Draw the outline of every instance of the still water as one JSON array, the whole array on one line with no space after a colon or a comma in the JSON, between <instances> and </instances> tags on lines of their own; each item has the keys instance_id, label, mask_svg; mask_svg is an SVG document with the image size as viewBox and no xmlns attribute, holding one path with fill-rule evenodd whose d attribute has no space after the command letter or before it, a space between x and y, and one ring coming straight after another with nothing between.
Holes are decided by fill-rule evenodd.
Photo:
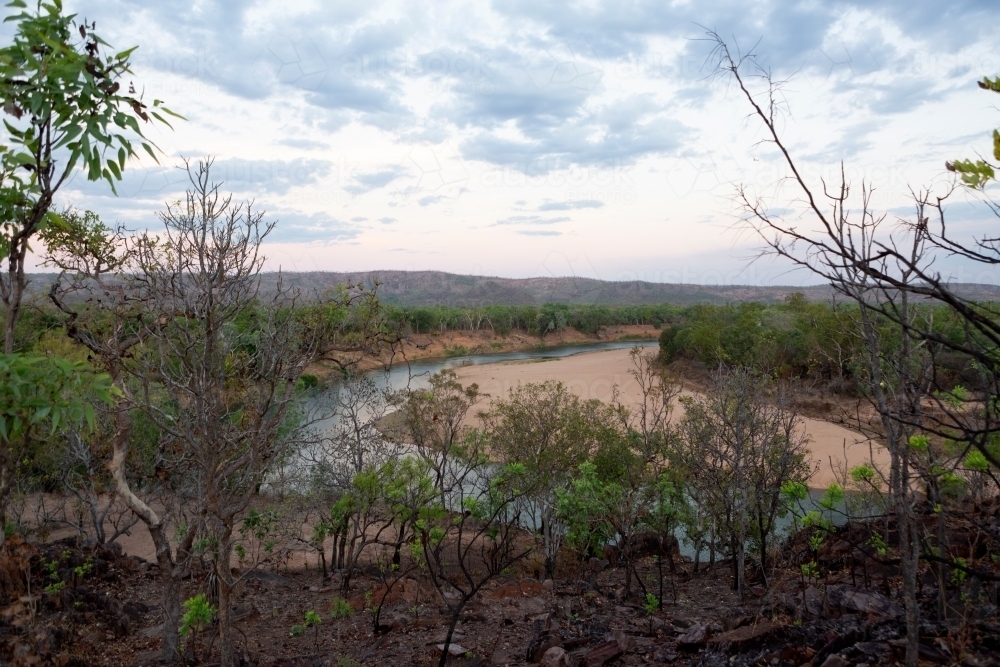
<instances>
[{"instance_id":1,"label":"still water","mask_svg":"<svg viewBox=\"0 0 1000 667\"><path fill-rule=\"evenodd\" d=\"M370 376L379 382L380 386L397 390L427 386L430 376L444 369L509 361L540 359L555 359L586 352L622 349L629 349L637 345L649 348L658 348L657 341L618 341L577 345L491 354L478 354L416 361L409 364L399 363L392 366L388 371L371 371Z\"/></svg>"}]
</instances>

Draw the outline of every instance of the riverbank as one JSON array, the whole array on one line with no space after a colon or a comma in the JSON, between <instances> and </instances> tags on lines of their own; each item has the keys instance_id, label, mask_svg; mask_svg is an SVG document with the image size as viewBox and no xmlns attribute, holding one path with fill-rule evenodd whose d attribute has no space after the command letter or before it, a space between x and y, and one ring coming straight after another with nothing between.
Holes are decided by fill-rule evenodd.
<instances>
[{"instance_id":1,"label":"riverbank","mask_svg":"<svg viewBox=\"0 0 1000 667\"><path fill-rule=\"evenodd\" d=\"M651 325L621 325L610 327L603 327L595 334L587 334L571 328L549 333L542 338L523 331L513 331L505 335L498 334L490 329L453 331L422 334L417 333L406 336L392 355L386 353L379 356L362 358L358 363L358 368L363 371L372 370L390 364L394 365L417 362L440 360L472 355L496 354L557 348L569 346L608 342L633 341L645 343L656 342L661 331ZM337 369L333 364L323 364L308 369L323 380Z\"/></svg>"},{"instance_id":2,"label":"riverbank","mask_svg":"<svg viewBox=\"0 0 1000 667\"><path fill-rule=\"evenodd\" d=\"M632 367L629 348L576 354L558 358L473 365L456 369L459 380L465 385L475 383L491 397L473 407L467 419L469 425L478 425L478 414L489 408L490 401L507 395L511 389L519 384L543 382L547 380L559 381L580 398L609 402L616 386L623 405L633 406L641 402L641 393L637 381L629 374ZM809 446L816 471L809 484L811 488L821 489L836 481L836 471L845 464L849 468L869 460L873 456L879 467L888 466L888 453L879 444L872 444L861 434L825 420L804 416L803 426L811 441ZM683 416L683 406L675 405L673 417L676 421ZM683 393L691 395L696 392L686 387ZM654 343L650 351L657 350Z\"/></svg>"}]
</instances>

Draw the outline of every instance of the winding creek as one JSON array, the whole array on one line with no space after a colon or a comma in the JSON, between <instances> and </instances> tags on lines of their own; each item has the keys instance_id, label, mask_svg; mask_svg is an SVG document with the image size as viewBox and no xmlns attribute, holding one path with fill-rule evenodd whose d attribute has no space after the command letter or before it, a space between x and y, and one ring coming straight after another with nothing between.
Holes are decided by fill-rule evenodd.
<instances>
[{"instance_id":1,"label":"winding creek","mask_svg":"<svg viewBox=\"0 0 1000 667\"><path fill-rule=\"evenodd\" d=\"M539 382L550 378L564 382L568 388L582 398L608 400L614 387L618 387L626 404L636 398L628 383L634 382L628 372L631 367L627 352L637 345L654 352L659 348L655 341L619 341L491 354L481 354L422 360L408 364L397 364L386 370L371 371L368 376L382 389L400 390L427 386L431 375L445 369L454 369L464 386L476 381L481 390L493 397L504 396L510 388L521 382ZM812 482L811 497L815 502L822 494L822 490L834 479L831 467L837 459L867 458L870 449L857 434L831 423L815 419L804 419L804 427L812 439L811 448L818 468ZM490 403L485 399L471 411L466 423L476 424L478 413L487 408ZM689 557L694 555L691 545L681 540L682 552ZM778 530L787 528L791 518L785 518ZM316 400L323 403L322 393ZM338 391L335 386L328 391Z\"/></svg>"}]
</instances>

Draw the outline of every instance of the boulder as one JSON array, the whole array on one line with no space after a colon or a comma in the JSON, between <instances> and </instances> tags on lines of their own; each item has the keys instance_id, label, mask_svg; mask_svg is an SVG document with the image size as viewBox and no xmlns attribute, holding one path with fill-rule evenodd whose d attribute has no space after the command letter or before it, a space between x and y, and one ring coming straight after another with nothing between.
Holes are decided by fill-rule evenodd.
<instances>
[{"instance_id":1,"label":"boulder","mask_svg":"<svg viewBox=\"0 0 1000 667\"><path fill-rule=\"evenodd\" d=\"M743 652L765 641L769 638L785 631L785 625L768 621L752 625L748 625L711 637L708 641L709 645L716 646L726 652L731 653Z\"/></svg>"},{"instance_id":2,"label":"boulder","mask_svg":"<svg viewBox=\"0 0 1000 667\"><path fill-rule=\"evenodd\" d=\"M859 613L885 617L896 617L901 611L884 596L874 591L868 590L860 590L852 586L844 585L834 585L827 588L828 603L831 608L836 608L846 613Z\"/></svg>"},{"instance_id":3,"label":"boulder","mask_svg":"<svg viewBox=\"0 0 1000 667\"><path fill-rule=\"evenodd\" d=\"M830 654L824 661L820 667L850 667L851 663L849 661L837 654Z\"/></svg>"},{"instance_id":4,"label":"boulder","mask_svg":"<svg viewBox=\"0 0 1000 667\"><path fill-rule=\"evenodd\" d=\"M518 607L521 613L527 618L545 613L549 610L549 606L546 600L540 597L527 597L518 600Z\"/></svg>"},{"instance_id":5,"label":"boulder","mask_svg":"<svg viewBox=\"0 0 1000 667\"><path fill-rule=\"evenodd\" d=\"M710 634L708 626L703 624L695 624L691 625L682 636L678 638L678 646L689 649L693 649L702 646L708 641Z\"/></svg>"},{"instance_id":6,"label":"boulder","mask_svg":"<svg viewBox=\"0 0 1000 667\"><path fill-rule=\"evenodd\" d=\"M548 649L542 657L541 662L542 667L571 667L570 656L566 650L557 646Z\"/></svg>"},{"instance_id":7,"label":"boulder","mask_svg":"<svg viewBox=\"0 0 1000 667\"><path fill-rule=\"evenodd\" d=\"M448 644L448 655L455 657L462 656L469 652L469 650L459 644L453 643ZM443 652L445 649L445 645L443 644L437 644L436 647L439 652Z\"/></svg>"},{"instance_id":8,"label":"boulder","mask_svg":"<svg viewBox=\"0 0 1000 667\"><path fill-rule=\"evenodd\" d=\"M526 662L531 663L539 663L547 651L551 648L559 646L562 642L562 638L555 634L545 633L535 638L529 645L526 654Z\"/></svg>"},{"instance_id":9,"label":"boulder","mask_svg":"<svg viewBox=\"0 0 1000 667\"><path fill-rule=\"evenodd\" d=\"M583 665L586 667L600 667L611 662L619 657L623 653L616 640L612 639L590 649L583 657Z\"/></svg>"}]
</instances>

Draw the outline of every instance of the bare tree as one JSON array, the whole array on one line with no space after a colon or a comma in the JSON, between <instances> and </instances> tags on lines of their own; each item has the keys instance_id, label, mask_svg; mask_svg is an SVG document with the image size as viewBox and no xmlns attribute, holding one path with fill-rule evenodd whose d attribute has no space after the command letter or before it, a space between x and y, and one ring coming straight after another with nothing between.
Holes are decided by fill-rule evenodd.
<instances>
[{"instance_id":1,"label":"bare tree","mask_svg":"<svg viewBox=\"0 0 1000 667\"><path fill-rule=\"evenodd\" d=\"M189 459L200 493L196 504L212 545L218 591L221 664L227 667L235 663L230 600L236 579L231 566L236 526L277 459L294 447L304 426L295 410L301 396L296 384L308 365L324 357L337 343L345 306L358 297L351 295L340 301L308 305L280 279L268 296L260 291L261 244L275 226L249 202L241 204L222 194L210 177L211 159L188 168L191 184L184 201L169 206L160 216L165 228L160 238L139 245L137 287L147 308L160 315L146 324L146 349L135 367L145 410L178 452Z\"/></svg>"},{"instance_id":2,"label":"bare tree","mask_svg":"<svg viewBox=\"0 0 1000 667\"><path fill-rule=\"evenodd\" d=\"M437 487L437 496L429 505L418 528L418 537L431 580L451 615L439 663L443 667L446 663L454 630L463 610L485 585L530 553L531 549L517 538L524 534L520 526L521 500L530 489L524 476L524 466L519 464L500 466L490 463L484 451L485 440L473 433L462 449L447 464L453 473L449 493Z\"/></svg>"},{"instance_id":3,"label":"bare tree","mask_svg":"<svg viewBox=\"0 0 1000 667\"><path fill-rule=\"evenodd\" d=\"M175 514L181 536L175 560L166 531L166 521L132 491L125 475L131 417L127 409L119 410L115 446L110 465L119 493L151 530L164 571L165 600L164 653L168 659L176 658L176 626L179 615L175 574L197 540L211 546L219 595L220 648L223 665L234 664L230 595L237 580L230 566L238 523L276 463L296 442L306 424L296 409L302 396L297 384L307 365L323 358L348 366L354 361L344 355L377 346L378 310L373 294L355 289L343 289L329 299L307 303L280 280L267 296L260 291L261 243L275 226L251 205L234 203L210 179L211 159L186 168L192 184L183 201L171 205L161 214L162 234L143 233L135 237L101 234L108 252L90 262L88 238L67 240L65 262L114 313L112 330L99 336L78 326L79 312L53 294L69 317L68 332L101 356L132 406L139 407L159 432L155 477L170 480L176 508L183 506L186 520ZM116 280L103 280L111 272Z\"/></svg>"},{"instance_id":4,"label":"bare tree","mask_svg":"<svg viewBox=\"0 0 1000 667\"><path fill-rule=\"evenodd\" d=\"M155 468L136 489L129 480L129 462L135 459L132 408L140 403L134 392L136 386L130 382L129 364L134 363L134 351L148 335L148 328L142 325L143 319L162 315L148 311L135 279L140 271L135 263L143 244L154 242L147 238L133 238L123 228L109 229L91 212L67 211L63 216L66 225L48 231L45 239L48 252L45 262L60 269L60 277L53 283L49 297L64 315L67 335L86 348L110 376L122 397L110 412L112 433L110 456L106 463L114 481L116 495L146 525L153 542L162 578L162 603L164 616L162 650L163 661L172 662L180 658L178 630L181 616L180 581L185 572L199 525L196 521L181 533L175 550L171 547L169 529L179 517L180 490L159 497L161 510L154 510L152 501L160 484L170 478L183 479L183 461L172 455L164 442L157 449Z\"/></svg>"},{"instance_id":5,"label":"bare tree","mask_svg":"<svg viewBox=\"0 0 1000 667\"><path fill-rule=\"evenodd\" d=\"M62 489L75 499L77 515L71 519L68 508L63 502L63 512L66 516L66 522L72 525L82 535L92 532L94 540L100 545L114 542L123 535L128 535L139 519L118 497L110 477L93 451L92 445L78 433L71 432L64 435L62 442L52 448L60 477ZM113 532L108 536L107 523Z\"/></svg>"},{"instance_id":6,"label":"bare tree","mask_svg":"<svg viewBox=\"0 0 1000 667\"><path fill-rule=\"evenodd\" d=\"M386 387L380 387L370 375L351 370L333 384L331 388L316 399L322 420L317 425L321 431L313 442L301 453L307 464L310 488L326 500L333 499L350 485L355 475L368 468L378 468L387 461L397 458L403 451L402 445L379 428L392 404L391 391Z\"/></svg>"},{"instance_id":7,"label":"bare tree","mask_svg":"<svg viewBox=\"0 0 1000 667\"><path fill-rule=\"evenodd\" d=\"M450 464L463 441L463 436L468 430L464 423L467 413L482 398L477 385L462 386L454 372L446 369L432 376L429 388L405 390L399 398L401 405L399 411L405 438L416 448L416 454L427 462L437 488L445 495L451 491L449 478Z\"/></svg>"},{"instance_id":8,"label":"bare tree","mask_svg":"<svg viewBox=\"0 0 1000 667\"><path fill-rule=\"evenodd\" d=\"M967 243L950 236L943 204L954 188L949 185L939 195L930 190L911 190L915 215L908 220L889 221L889 215L877 212L872 202L873 186L862 181L859 192L852 189L842 167L838 183L809 184L781 138L778 126L782 116L781 82L758 63L753 53L734 53L716 33L709 33L721 71L734 83L764 130L764 142L776 148L790 175L784 180L793 187L799 207L815 225L804 227L773 213L772 203L741 186L737 193L746 221L773 253L826 279L838 293L859 304L861 333L864 338L869 399L878 416L878 423L872 425L890 453L889 502L897 520L907 628L907 666L917 665L919 613L916 582L919 557L940 560L945 552L943 517L938 527L936 554L921 548L921 538L914 514L916 478L924 478L930 496L958 461L964 460L972 449L977 451L983 468L998 467L1000 460L991 445L1000 414L993 406L1000 391L1000 370L994 350L1000 345L1000 314L994 306L959 296L935 268L935 258L945 254L988 265L999 264L997 238L987 236ZM964 400L965 406L950 405L956 394L951 387L939 385L934 359L943 349L975 362L981 373L981 394ZM944 305L960 321L960 335L947 335L921 314L920 302ZM927 443L926 437L959 444L951 447L951 466L926 465L943 448L931 443L922 458L911 443ZM985 163L948 164L949 169L962 172L967 184L982 187ZM880 333L881 323L890 323L897 333L898 344L887 346ZM988 78L980 87L995 90ZM946 559L951 567L960 566L955 560Z\"/></svg>"}]
</instances>

